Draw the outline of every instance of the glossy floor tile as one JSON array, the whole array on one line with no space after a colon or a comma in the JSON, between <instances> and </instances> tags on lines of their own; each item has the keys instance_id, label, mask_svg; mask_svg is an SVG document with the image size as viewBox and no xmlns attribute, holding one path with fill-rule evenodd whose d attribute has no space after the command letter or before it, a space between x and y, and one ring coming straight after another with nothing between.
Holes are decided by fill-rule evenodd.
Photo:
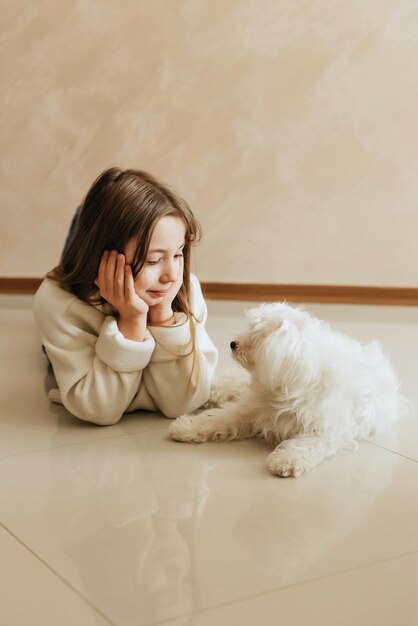
<instances>
[{"instance_id":1,"label":"glossy floor tile","mask_svg":"<svg viewBox=\"0 0 418 626\"><path fill-rule=\"evenodd\" d=\"M45 387L50 383L31 313L31 298L0 298L0 319L2 323L0 441L0 624L86 624L208 626L213 624L270 626L282 623L298 626L365 624L408 626L418 622L418 429L415 409L391 432L361 443L358 452L340 454L299 479L274 479L264 467L269 448L260 440L198 445L183 444L170 440L166 431L170 422L157 414L135 414L108 428L90 426L70 417L63 407L52 407L45 397ZM308 305L309 310L330 322L334 327L365 341L379 338L399 371L405 395L417 404L418 311L414 308ZM209 302L209 332L220 350L220 370L230 367L229 342L245 324L243 311L255 303Z\"/></svg>"},{"instance_id":2,"label":"glossy floor tile","mask_svg":"<svg viewBox=\"0 0 418 626\"><path fill-rule=\"evenodd\" d=\"M245 600L195 614L192 619L182 618L165 622L165 626L212 626L216 624L226 624L230 626L251 626L260 623L264 626L276 626L281 623L290 626L322 626L326 624L342 626L372 626L382 624L406 624L415 625L418 621L417 579L418 575L418 554L415 553L355 570L319 579L270 593L258 595Z\"/></svg>"},{"instance_id":3,"label":"glossy floor tile","mask_svg":"<svg viewBox=\"0 0 418 626\"><path fill-rule=\"evenodd\" d=\"M91 606L89 601L81 597L63 581L26 547L0 526L0 623L9 626L27 626L33 624L61 624L67 626L89 626L93 624L100 626L107 626L110 622L98 610Z\"/></svg>"}]
</instances>

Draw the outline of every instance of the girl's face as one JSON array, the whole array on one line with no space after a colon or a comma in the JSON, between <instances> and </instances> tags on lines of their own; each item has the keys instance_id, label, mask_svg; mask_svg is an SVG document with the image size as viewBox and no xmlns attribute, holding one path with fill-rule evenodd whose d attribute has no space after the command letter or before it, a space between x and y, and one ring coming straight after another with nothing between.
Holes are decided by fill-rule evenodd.
<instances>
[{"instance_id":1,"label":"girl's face","mask_svg":"<svg viewBox=\"0 0 418 626\"><path fill-rule=\"evenodd\" d=\"M157 223L152 234L148 252L145 263L139 275L134 281L136 294L151 307L162 303L166 301L171 303L179 291L183 281L183 248L185 243L186 225L181 217L170 215L161 218ZM133 237L127 244L125 248L125 258L127 264L132 264L137 245L137 237Z\"/></svg>"}]
</instances>

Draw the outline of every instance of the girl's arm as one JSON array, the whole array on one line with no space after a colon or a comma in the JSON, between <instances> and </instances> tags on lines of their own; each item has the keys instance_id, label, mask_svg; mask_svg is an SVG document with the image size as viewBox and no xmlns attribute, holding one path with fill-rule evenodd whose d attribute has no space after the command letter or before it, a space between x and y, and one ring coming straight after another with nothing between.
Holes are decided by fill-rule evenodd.
<instances>
[{"instance_id":1,"label":"girl's arm","mask_svg":"<svg viewBox=\"0 0 418 626\"><path fill-rule=\"evenodd\" d=\"M126 339L120 331L115 318L104 314L61 289L54 281L46 280L40 288L35 298L34 311L40 331L42 341L52 365L59 389L62 402L71 413L80 419L102 425L108 425L117 423L138 392L142 379L144 369L148 365L155 346L155 341L147 330L143 342Z\"/></svg>"},{"instance_id":2,"label":"girl's arm","mask_svg":"<svg viewBox=\"0 0 418 626\"><path fill-rule=\"evenodd\" d=\"M194 355L190 353L190 327L185 314L176 313L177 325L166 327L150 326L149 330L155 341L155 348L148 366L143 375L143 381L155 404L166 417L173 418L183 413L194 411L203 405L209 398L210 386L217 363L218 353L208 335L205 327L207 316L207 309L199 282L196 277L192 275L192 289L193 311L199 322L195 322L197 345L197 350L195 356L197 369L193 374Z\"/></svg>"}]
</instances>

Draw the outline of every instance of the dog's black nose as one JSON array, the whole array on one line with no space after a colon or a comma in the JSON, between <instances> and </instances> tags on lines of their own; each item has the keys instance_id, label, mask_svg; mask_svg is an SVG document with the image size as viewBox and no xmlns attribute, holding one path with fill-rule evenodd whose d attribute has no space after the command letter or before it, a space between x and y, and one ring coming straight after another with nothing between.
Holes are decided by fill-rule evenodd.
<instances>
[{"instance_id":1,"label":"dog's black nose","mask_svg":"<svg viewBox=\"0 0 418 626\"><path fill-rule=\"evenodd\" d=\"M230 348L233 350L235 350L237 346L237 343L235 341L231 341L230 344Z\"/></svg>"}]
</instances>

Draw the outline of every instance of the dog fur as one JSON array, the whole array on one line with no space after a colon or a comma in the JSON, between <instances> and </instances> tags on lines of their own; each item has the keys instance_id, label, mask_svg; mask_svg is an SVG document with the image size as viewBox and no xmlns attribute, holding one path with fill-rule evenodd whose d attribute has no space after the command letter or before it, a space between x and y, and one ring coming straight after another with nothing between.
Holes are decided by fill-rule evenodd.
<instances>
[{"instance_id":1,"label":"dog fur","mask_svg":"<svg viewBox=\"0 0 418 626\"><path fill-rule=\"evenodd\" d=\"M246 312L249 322L247 329L231 343L233 357L250 375L249 381L235 387L230 379L214 387L211 400L218 407L208 408L197 414L180 416L168 429L172 438L187 442L241 439L257 436L265 439L276 449L268 456L267 466L272 474L284 477L297 476L313 468L324 459L343 449L355 449L357 440L385 430L405 411L406 403L399 393L399 383L393 367L377 341L366 345L330 329L327 324L299 308L292 307L285 303L263 304Z\"/></svg>"}]
</instances>

